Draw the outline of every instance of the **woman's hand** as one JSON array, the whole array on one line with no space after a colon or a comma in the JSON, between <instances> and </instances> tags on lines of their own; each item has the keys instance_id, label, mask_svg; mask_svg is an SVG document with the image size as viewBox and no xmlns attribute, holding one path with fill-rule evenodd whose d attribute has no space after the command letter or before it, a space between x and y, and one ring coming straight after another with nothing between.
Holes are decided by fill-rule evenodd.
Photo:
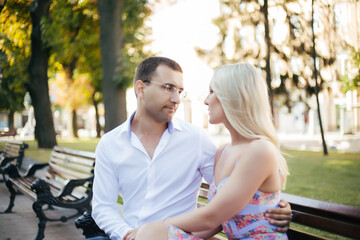
<instances>
[{"instance_id":1,"label":"woman's hand","mask_svg":"<svg viewBox=\"0 0 360 240\"><path fill-rule=\"evenodd\" d=\"M292 217L292 213L290 204L285 200L281 199L279 204L279 208L272 209L268 209L266 215L264 215L268 218L270 218L269 222L274 225L278 227L277 231L285 233L289 228Z\"/></svg>"}]
</instances>

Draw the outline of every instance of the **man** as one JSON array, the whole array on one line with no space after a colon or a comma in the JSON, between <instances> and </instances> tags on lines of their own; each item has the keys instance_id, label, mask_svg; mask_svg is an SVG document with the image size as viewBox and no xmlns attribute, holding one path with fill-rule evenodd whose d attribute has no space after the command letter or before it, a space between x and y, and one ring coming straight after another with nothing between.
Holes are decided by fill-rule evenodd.
<instances>
[{"instance_id":1,"label":"man","mask_svg":"<svg viewBox=\"0 0 360 240\"><path fill-rule=\"evenodd\" d=\"M137 110L126 122L103 136L96 149L96 157L95 176L93 190L93 211L92 215L98 225L102 229L113 239L131 238L136 232L137 228L145 223L159 220L193 210L196 206L197 192L203 176L208 183L212 182L213 164L216 148L205 132L183 121L172 119L184 94L182 70L178 63L170 59L162 57L152 57L144 60L139 66L134 76L134 88L137 99ZM280 220L290 218L290 208L287 203L287 208L273 210L281 216L272 215ZM123 218L118 211L117 203L118 193L122 196L124 202L123 209ZM287 221L280 221L280 225L287 227Z\"/></svg>"}]
</instances>

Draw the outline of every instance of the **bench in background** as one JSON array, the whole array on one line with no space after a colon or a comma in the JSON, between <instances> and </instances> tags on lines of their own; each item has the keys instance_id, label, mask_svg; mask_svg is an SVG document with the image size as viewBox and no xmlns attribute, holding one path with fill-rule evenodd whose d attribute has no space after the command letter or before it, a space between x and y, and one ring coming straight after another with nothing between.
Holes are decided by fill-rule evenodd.
<instances>
[{"instance_id":1,"label":"bench in background","mask_svg":"<svg viewBox=\"0 0 360 240\"><path fill-rule=\"evenodd\" d=\"M35 164L30 167L24 175L19 174L15 165L8 165L5 170L9 177L6 183L10 193L10 199L8 207L5 212L10 213L14 206L14 202L16 195L16 189L23 193L34 201L32 206L34 211L39 219L37 236L34 238L37 240L43 239L46 223L48 221L60 221L65 222L69 219L80 215L85 211L90 209L90 204L92 196L92 191L91 186L93 178L93 169L95 161L95 154L92 152L80 151L66 148L54 147L49 162L42 164ZM56 219L47 218L43 209L43 205L48 205L50 208L55 207L71 209L77 210L76 213L70 216L62 216ZM44 176L40 176L38 170L47 167Z\"/></svg>"},{"instance_id":2,"label":"bench in background","mask_svg":"<svg viewBox=\"0 0 360 240\"><path fill-rule=\"evenodd\" d=\"M17 133L17 130L14 128L11 129L7 131L0 130L0 137L6 137L10 136L15 137Z\"/></svg>"},{"instance_id":3,"label":"bench in background","mask_svg":"<svg viewBox=\"0 0 360 240\"><path fill-rule=\"evenodd\" d=\"M9 163L14 161L15 165L19 168L21 167L22 163L25 153L25 149L28 148L28 144L25 143L21 141L8 140L10 141L7 141L4 148L0 153L0 172L3 176L3 181L5 182L6 181L5 177L5 173L3 169Z\"/></svg>"}]
</instances>

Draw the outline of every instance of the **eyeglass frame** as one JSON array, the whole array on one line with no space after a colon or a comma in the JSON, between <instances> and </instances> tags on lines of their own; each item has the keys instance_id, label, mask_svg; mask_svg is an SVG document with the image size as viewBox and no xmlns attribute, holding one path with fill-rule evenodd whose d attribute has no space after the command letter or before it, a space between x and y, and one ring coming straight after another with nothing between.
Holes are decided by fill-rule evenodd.
<instances>
[{"instance_id":1,"label":"eyeglass frame","mask_svg":"<svg viewBox=\"0 0 360 240\"><path fill-rule=\"evenodd\" d=\"M169 83L160 83L155 81L149 80L140 80L144 83L153 83L162 87L163 90L170 94L178 93L179 97L183 99L186 98L187 94L187 91L183 90L185 89L178 88L174 85Z\"/></svg>"}]
</instances>

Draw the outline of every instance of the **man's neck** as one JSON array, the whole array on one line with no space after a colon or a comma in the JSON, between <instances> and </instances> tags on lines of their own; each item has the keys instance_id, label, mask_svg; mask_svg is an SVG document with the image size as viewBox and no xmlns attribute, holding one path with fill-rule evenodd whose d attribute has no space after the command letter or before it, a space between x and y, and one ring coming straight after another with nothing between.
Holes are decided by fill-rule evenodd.
<instances>
[{"instance_id":1,"label":"man's neck","mask_svg":"<svg viewBox=\"0 0 360 240\"><path fill-rule=\"evenodd\" d=\"M142 116L141 114L135 113L135 115L131 123L131 129L133 133L137 136L146 150L150 158L152 158L156 148L165 130L167 129L168 123L161 122L157 122L152 119L147 118L146 116Z\"/></svg>"},{"instance_id":2,"label":"man's neck","mask_svg":"<svg viewBox=\"0 0 360 240\"><path fill-rule=\"evenodd\" d=\"M155 135L162 134L166 130L168 126L168 122L159 122L149 117L144 115L137 112L136 112L131 122L131 130L135 133L137 133L143 135Z\"/></svg>"}]
</instances>

